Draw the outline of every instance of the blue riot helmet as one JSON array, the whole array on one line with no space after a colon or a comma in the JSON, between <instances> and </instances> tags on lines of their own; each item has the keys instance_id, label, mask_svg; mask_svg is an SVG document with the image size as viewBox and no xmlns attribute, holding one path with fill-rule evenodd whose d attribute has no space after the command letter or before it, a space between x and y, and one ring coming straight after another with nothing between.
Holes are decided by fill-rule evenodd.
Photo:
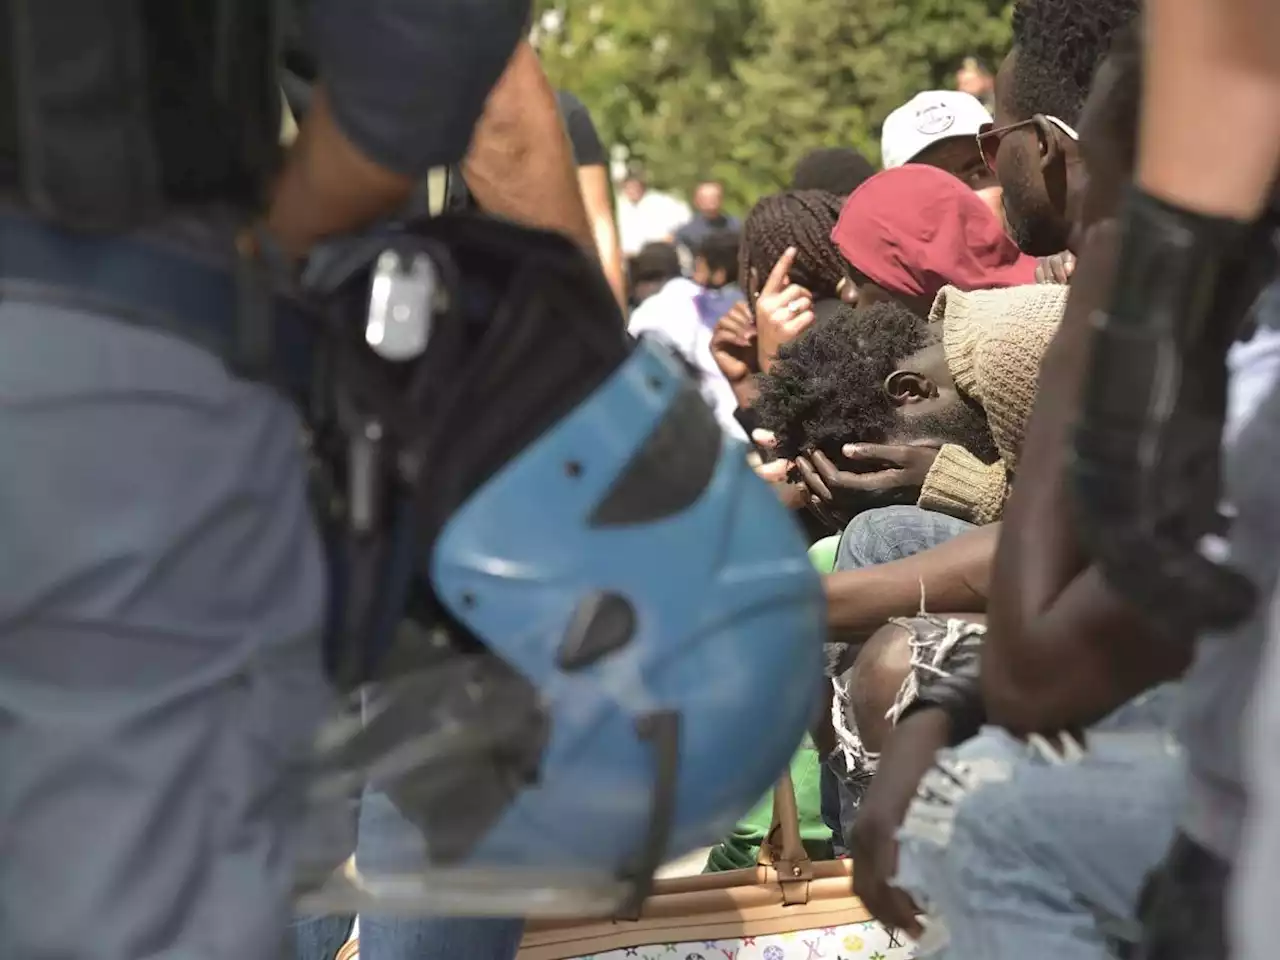
<instances>
[{"instance_id":1,"label":"blue riot helmet","mask_svg":"<svg viewBox=\"0 0 1280 960\"><path fill-rule=\"evenodd\" d=\"M362 543L347 516L333 545L341 601L327 661L359 704L322 730L311 796L316 804L359 797L392 806L413 840L366 850L308 896L308 909L515 915L609 913L644 896L655 869L666 860L723 838L784 770L817 709L826 608L798 526L748 466L743 446L722 434L688 366L657 341L630 339L599 270L562 238L470 216L427 221L362 243L328 279L329 314L352 342L334 364L340 422L350 450L372 432L379 450L349 457L339 487L381 490ZM420 280L431 263L431 330L420 356L388 360L354 344L368 330L343 327L387 307L366 308L390 252Z\"/></svg>"}]
</instances>

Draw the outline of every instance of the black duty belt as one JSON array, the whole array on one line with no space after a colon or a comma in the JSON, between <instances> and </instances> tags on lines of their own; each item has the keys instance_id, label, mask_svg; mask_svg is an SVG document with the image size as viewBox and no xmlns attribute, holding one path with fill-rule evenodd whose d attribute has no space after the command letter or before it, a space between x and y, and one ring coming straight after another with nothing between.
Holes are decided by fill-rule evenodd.
<instances>
[{"instance_id":1,"label":"black duty belt","mask_svg":"<svg viewBox=\"0 0 1280 960\"><path fill-rule=\"evenodd\" d=\"M222 358L235 373L273 383L296 400L305 401L311 388L313 349L321 328L316 313L298 300L271 292L263 273L250 261L220 267L200 261L197 256L157 240L75 233L21 214L0 213L0 293L7 297L48 301L102 313L118 320L168 333L201 345Z\"/></svg>"}]
</instances>

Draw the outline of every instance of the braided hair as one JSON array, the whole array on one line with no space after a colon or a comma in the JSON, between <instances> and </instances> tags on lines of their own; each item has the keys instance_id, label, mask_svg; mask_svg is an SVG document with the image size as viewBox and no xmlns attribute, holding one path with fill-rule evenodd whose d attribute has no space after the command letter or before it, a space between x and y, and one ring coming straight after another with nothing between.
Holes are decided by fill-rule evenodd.
<instances>
[{"instance_id":1,"label":"braided hair","mask_svg":"<svg viewBox=\"0 0 1280 960\"><path fill-rule=\"evenodd\" d=\"M742 241L739 257L739 283L754 301L759 289L787 248L795 246L798 254L790 275L792 281L809 289L816 300L836 298L841 281L847 277L847 266L830 237L844 202L839 196L820 190L785 191L763 198L752 209L742 228ZM752 270L756 274L756 284L752 284Z\"/></svg>"}]
</instances>

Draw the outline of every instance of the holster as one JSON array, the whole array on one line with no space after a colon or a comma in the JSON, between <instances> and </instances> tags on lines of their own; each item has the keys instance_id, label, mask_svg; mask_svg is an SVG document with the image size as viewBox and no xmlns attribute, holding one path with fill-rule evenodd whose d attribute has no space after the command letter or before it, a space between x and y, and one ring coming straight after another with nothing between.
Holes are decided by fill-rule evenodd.
<instances>
[{"instance_id":1,"label":"holster","mask_svg":"<svg viewBox=\"0 0 1280 960\"><path fill-rule=\"evenodd\" d=\"M434 598L428 573L432 547L445 523L476 489L597 388L627 357L632 345L600 270L566 238L473 215L446 215L344 241L316 255L304 283L326 316L328 351L323 384L310 418L332 571L334 606L325 656L333 679L347 689L408 669L456 647L476 646ZM447 296L424 354L408 363L378 358L364 342L372 264L388 249L431 256L443 280ZM420 622L440 643L407 648L397 627L406 616ZM372 434L377 452L351 456Z\"/></svg>"}]
</instances>

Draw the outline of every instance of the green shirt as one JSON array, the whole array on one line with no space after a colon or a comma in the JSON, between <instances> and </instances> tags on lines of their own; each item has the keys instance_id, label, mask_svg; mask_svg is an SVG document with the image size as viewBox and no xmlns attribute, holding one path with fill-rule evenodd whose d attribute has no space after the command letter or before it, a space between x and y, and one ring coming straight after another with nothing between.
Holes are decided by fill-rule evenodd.
<instances>
[{"instance_id":1,"label":"green shirt","mask_svg":"<svg viewBox=\"0 0 1280 960\"><path fill-rule=\"evenodd\" d=\"M812 859L830 859L832 855L830 831L821 820L820 758L808 735L805 741L791 763L791 771L800 819L801 837ZM772 823L772 789L739 823L732 835L711 850L704 873L749 868L755 865L760 847ZM822 574L833 572L840 539L839 534L819 541L809 548L809 556L815 568Z\"/></svg>"}]
</instances>

